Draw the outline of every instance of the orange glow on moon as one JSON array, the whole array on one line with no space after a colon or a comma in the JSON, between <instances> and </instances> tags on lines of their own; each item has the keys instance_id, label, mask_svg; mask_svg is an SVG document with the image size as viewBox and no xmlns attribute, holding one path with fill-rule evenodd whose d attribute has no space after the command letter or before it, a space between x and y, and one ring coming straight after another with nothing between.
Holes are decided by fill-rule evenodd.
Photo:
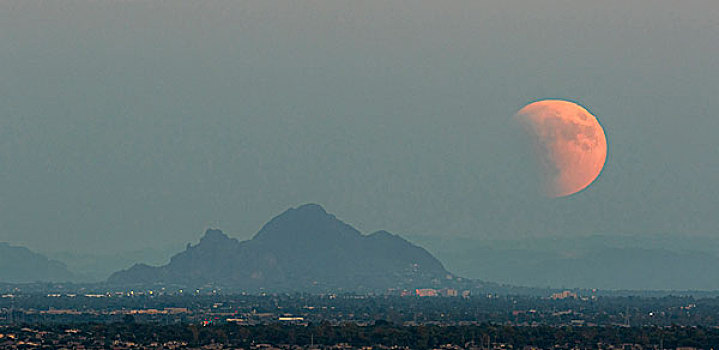
<instances>
[{"instance_id":1,"label":"orange glow on moon","mask_svg":"<svg viewBox=\"0 0 719 350\"><path fill-rule=\"evenodd\" d=\"M598 177L605 163L607 151L607 143L603 129L595 117L582 107L575 103L559 100L544 100L529 104L516 113L515 118L520 121L527 133L533 138L535 151L542 169L545 193L551 197L558 197L567 196L580 191L588 186Z\"/></svg>"}]
</instances>

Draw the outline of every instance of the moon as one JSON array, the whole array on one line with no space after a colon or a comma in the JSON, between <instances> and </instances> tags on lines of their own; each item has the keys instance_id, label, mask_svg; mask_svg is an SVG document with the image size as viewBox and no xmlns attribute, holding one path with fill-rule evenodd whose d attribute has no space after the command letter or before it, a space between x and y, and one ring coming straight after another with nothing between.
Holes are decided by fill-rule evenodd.
<instances>
[{"instance_id":1,"label":"moon","mask_svg":"<svg viewBox=\"0 0 719 350\"><path fill-rule=\"evenodd\" d=\"M605 163L607 152L607 143L604 131L597 119L583 107L575 103L561 100L543 100L528 104L515 114L515 119L519 121L525 131L527 136L531 139L541 172L544 193L552 198L568 196L587 188L600 174Z\"/></svg>"}]
</instances>

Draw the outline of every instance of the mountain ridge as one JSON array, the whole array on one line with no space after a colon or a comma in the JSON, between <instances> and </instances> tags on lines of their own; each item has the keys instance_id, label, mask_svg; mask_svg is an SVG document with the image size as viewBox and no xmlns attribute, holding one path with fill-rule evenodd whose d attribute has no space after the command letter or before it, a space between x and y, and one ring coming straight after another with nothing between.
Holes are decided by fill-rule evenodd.
<instances>
[{"instance_id":1,"label":"mountain ridge","mask_svg":"<svg viewBox=\"0 0 719 350\"><path fill-rule=\"evenodd\" d=\"M43 281L60 282L65 282L73 280L76 276L68 270L66 265L59 261L51 259L41 254L35 252L25 247L11 245L5 242L0 242L0 282L11 283L23 283Z\"/></svg>"},{"instance_id":2,"label":"mountain ridge","mask_svg":"<svg viewBox=\"0 0 719 350\"><path fill-rule=\"evenodd\" d=\"M136 265L126 270L115 272L107 281L112 284L160 283L192 286L215 285L248 290L263 289L303 291L338 290L382 290L392 288L407 288L440 286L456 277L445 269L441 262L424 249L411 243L403 238L385 231L379 231L366 235L328 213L319 204L306 204L295 208L291 208L271 219L250 240L239 241L216 229L208 229L197 245L188 245L186 250L173 256L168 264L162 266Z\"/></svg>"}]
</instances>

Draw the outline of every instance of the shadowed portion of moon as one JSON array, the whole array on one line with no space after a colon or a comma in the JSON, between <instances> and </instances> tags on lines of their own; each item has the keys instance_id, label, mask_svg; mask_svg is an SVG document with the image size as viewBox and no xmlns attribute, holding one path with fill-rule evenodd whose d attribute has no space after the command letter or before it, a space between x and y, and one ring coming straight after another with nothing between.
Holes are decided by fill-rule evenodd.
<instances>
[{"instance_id":1,"label":"shadowed portion of moon","mask_svg":"<svg viewBox=\"0 0 719 350\"><path fill-rule=\"evenodd\" d=\"M560 100L544 100L529 104L516 113L515 118L520 122L527 134L532 140L537 159L541 169L544 191L549 197L558 197L567 196L580 191L587 187L598 177L605 163L607 151L606 137L601 126L595 117L582 107L574 103Z\"/></svg>"}]
</instances>

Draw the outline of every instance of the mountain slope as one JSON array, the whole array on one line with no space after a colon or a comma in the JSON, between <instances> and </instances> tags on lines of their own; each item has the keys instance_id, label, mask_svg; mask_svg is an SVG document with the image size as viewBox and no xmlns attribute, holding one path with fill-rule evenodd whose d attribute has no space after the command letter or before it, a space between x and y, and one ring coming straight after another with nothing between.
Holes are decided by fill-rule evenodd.
<instances>
[{"instance_id":1,"label":"mountain slope","mask_svg":"<svg viewBox=\"0 0 719 350\"><path fill-rule=\"evenodd\" d=\"M383 231L365 235L328 213L320 205L309 204L290 209L271 220L250 240L241 242L228 237L218 230L209 229L197 245L189 245L185 251L174 256L168 265L157 267L138 265L112 275L108 281L112 284L143 284L158 283L191 286L215 285L243 289L259 289L305 291L316 290L380 290L390 288L410 288L439 285L454 277L445 270L441 263L425 250L412 244L400 237Z\"/></svg>"},{"instance_id":2,"label":"mountain slope","mask_svg":"<svg viewBox=\"0 0 719 350\"><path fill-rule=\"evenodd\" d=\"M481 241L474 238L462 238L412 237L415 241L432 248L432 253L443 261L448 268L462 276L484 279L506 284L540 287L630 290L719 290L719 270L713 267L719 265L719 251L715 240L698 238L669 239L659 236L638 237L615 235L596 235L585 237L563 238L558 237L509 240Z\"/></svg>"},{"instance_id":3,"label":"mountain slope","mask_svg":"<svg viewBox=\"0 0 719 350\"><path fill-rule=\"evenodd\" d=\"M64 282L73 280L74 276L63 263L49 259L24 247L12 246L6 243L0 243L0 282L15 283L42 282Z\"/></svg>"}]
</instances>

